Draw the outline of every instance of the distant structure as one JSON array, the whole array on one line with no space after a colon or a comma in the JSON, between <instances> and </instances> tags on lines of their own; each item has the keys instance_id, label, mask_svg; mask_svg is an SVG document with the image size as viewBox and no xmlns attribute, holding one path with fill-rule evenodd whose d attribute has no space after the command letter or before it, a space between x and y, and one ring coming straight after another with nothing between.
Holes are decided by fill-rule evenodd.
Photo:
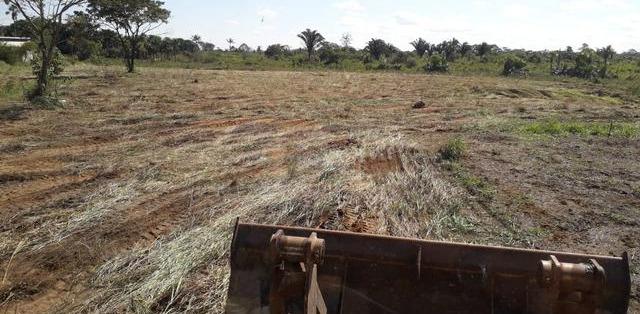
<instances>
[{"instance_id":1,"label":"distant structure","mask_svg":"<svg viewBox=\"0 0 640 314\"><path fill-rule=\"evenodd\" d=\"M29 42L32 39L28 37L4 37L0 36L0 45L4 45L16 47L20 47L24 45Z\"/></svg>"},{"instance_id":2,"label":"distant structure","mask_svg":"<svg viewBox=\"0 0 640 314\"><path fill-rule=\"evenodd\" d=\"M31 38L27 37L6 37L0 36L0 46L21 47L31 41ZM23 57L23 62L28 62L32 60L33 59L33 55L31 51L26 51Z\"/></svg>"}]
</instances>

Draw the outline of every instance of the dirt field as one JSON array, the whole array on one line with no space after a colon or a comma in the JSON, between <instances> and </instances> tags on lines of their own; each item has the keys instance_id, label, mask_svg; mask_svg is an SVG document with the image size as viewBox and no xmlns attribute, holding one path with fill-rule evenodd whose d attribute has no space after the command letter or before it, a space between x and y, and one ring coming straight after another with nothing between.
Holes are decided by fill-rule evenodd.
<instances>
[{"instance_id":1,"label":"dirt field","mask_svg":"<svg viewBox=\"0 0 640 314\"><path fill-rule=\"evenodd\" d=\"M379 74L203 71L142 69L140 74L123 76L118 68L75 68L70 73L83 76L70 82L64 93L65 106L51 110L27 110L19 117L0 121L0 313L79 312L202 312L222 309L228 272L226 261L233 220L238 217L247 222L275 223L438 239L610 255L628 251L632 259L633 285L632 312L640 312L638 286L640 282L640 104L625 94L586 83L473 77ZM459 160L441 160L437 151L453 138L463 138L467 153ZM427 103L424 109L411 109L417 99Z\"/></svg>"}]
</instances>

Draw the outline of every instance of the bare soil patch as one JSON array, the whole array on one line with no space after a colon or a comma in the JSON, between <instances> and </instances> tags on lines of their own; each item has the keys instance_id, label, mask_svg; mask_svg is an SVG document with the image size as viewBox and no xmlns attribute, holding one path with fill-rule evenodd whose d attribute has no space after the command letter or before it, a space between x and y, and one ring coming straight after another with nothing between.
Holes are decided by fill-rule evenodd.
<instances>
[{"instance_id":1,"label":"bare soil patch","mask_svg":"<svg viewBox=\"0 0 640 314\"><path fill-rule=\"evenodd\" d=\"M16 116L13 109L1 109L9 118L0 120L0 276L7 275L0 285L0 313L164 311L219 312L224 301L227 274L226 262L232 221L237 217L249 222L272 223L426 238L603 254L630 253L634 283L632 311L639 311L640 229L640 140L636 137L589 135L534 136L517 131L517 126L535 121L569 118L575 121L637 123L640 105L625 95L612 102L609 91L593 92L594 87L567 83L509 79L391 74L260 72L141 69L141 74L118 76L110 69L82 68L64 94L68 105L50 110L29 109ZM436 157L441 146L454 136L464 139L468 151L460 160L447 164ZM429 107L418 110L410 108L416 99L425 99Z\"/></svg>"}]
</instances>

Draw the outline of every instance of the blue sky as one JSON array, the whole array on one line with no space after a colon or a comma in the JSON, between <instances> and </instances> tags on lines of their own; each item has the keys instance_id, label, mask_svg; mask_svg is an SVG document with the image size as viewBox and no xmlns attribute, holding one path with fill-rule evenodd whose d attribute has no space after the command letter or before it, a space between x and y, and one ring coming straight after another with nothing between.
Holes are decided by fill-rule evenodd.
<instances>
[{"instance_id":1,"label":"blue sky","mask_svg":"<svg viewBox=\"0 0 640 314\"><path fill-rule=\"evenodd\" d=\"M640 49L640 0L565 0L561 1L543 0L532 1L518 0L474 0L442 1L398 0L390 1L368 0L341 0L311 1L277 0L271 1L249 0L223 1L199 0L165 0L167 6L172 12L170 23L159 30L162 35L188 37L197 34L219 46L226 47L225 38L232 38L239 44L244 42L254 48L275 43L287 44L294 48L302 45L295 35L307 27L318 30L330 41L338 42L342 34L351 33L354 46L361 47L372 37L381 38L403 49L410 49L409 42L418 37L422 37L431 42L438 42L453 37L473 43L485 41L512 48L541 49L558 49L569 45L577 47L586 42L595 47L611 44L618 50ZM8 18L3 16L0 21L6 23Z\"/></svg>"}]
</instances>

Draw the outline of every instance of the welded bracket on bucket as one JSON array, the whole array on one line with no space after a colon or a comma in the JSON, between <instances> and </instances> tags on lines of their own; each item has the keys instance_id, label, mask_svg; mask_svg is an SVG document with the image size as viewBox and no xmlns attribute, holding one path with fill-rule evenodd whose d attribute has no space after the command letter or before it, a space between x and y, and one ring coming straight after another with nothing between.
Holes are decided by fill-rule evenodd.
<instances>
[{"instance_id":1,"label":"welded bracket on bucket","mask_svg":"<svg viewBox=\"0 0 640 314\"><path fill-rule=\"evenodd\" d=\"M318 282L317 267L323 263L325 248L325 240L317 238L315 231L307 238L286 236L281 229L271 236L270 245L270 253L269 262L273 264L272 281L269 297L270 305L270 313L275 314L282 314L287 313L287 304L288 300L304 293L304 314L327 314L327 309Z\"/></svg>"},{"instance_id":2,"label":"welded bracket on bucket","mask_svg":"<svg viewBox=\"0 0 640 314\"><path fill-rule=\"evenodd\" d=\"M545 289L550 308L549 313L595 313L597 309L602 301L602 294L605 288L606 278L606 274L604 269L594 258L585 263L561 263L556 256L551 255L549 260L541 260L539 266L540 276L539 280L541 285Z\"/></svg>"}]
</instances>

